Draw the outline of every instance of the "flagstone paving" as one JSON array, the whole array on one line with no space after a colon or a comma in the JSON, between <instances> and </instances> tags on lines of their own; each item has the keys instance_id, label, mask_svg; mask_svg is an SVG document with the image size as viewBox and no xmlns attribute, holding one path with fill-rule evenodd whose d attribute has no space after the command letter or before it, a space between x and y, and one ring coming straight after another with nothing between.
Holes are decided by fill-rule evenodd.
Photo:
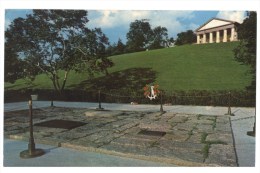
<instances>
[{"instance_id":1,"label":"flagstone paving","mask_svg":"<svg viewBox=\"0 0 260 173\"><path fill-rule=\"evenodd\" d=\"M188 114L184 114L169 112L164 113L156 112L116 111L99 111L87 109L50 107L48 108L33 110L34 132L34 138L36 143L41 143L73 148L81 150L92 151L115 155L175 164L181 166L238 166L237 162L229 116L220 115L212 116ZM22 111L4 112L4 133L6 138L28 140L29 136L28 110ZM70 128L64 127L67 123L72 123ZM74 122L75 126L72 126Z\"/></svg>"}]
</instances>

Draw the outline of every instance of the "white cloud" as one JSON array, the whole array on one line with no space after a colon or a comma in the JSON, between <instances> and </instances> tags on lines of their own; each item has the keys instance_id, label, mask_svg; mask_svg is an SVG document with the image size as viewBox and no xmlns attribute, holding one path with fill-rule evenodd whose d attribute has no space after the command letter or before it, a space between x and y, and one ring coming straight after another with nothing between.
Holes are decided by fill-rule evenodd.
<instances>
[{"instance_id":1,"label":"white cloud","mask_svg":"<svg viewBox=\"0 0 260 173\"><path fill-rule=\"evenodd\" d=\"M194 23L190 23L188 27L189 27L189 29L194 31L195 30L201 26L199 25Z\"/></svg>"},{"instance_id":2,"label":"white cloud","mask_svg":"<svg viewBox=\"0 0 260 173\"><path fill-rule=\"evenodd\" d=\"M181 21L181 20L186 19L190 19L194 17L192 11L173 11L165 10L161 11L151 10L135 10L131 11L127 10L120 10L116 11L110 10L104 10L102 11L89 11L89 18L90 20L88 24L93 27L99 27L103 29L110 29L114 27L121 27L127 29L129 28L130 23L136 20L147 19L149 19L149 23L150 23L152 28L159 26L166 27L168 30L169 36L175 35L178 33L187 29L187 26L183 25Z\"/></svg>"},{"instance_id":3,"label":"white cloud","mask_svg":"<svg viewBox=\"0 0 260 173\"><path fill-rule=\"evenodd\" d=\"M223 19L235 21L241 23L242 23L246 16L244 11L221 11L217 14L217 18L221 18Z\"/></svg>"},{"instance_id":4,"label":"white cloud","mask_svg":"<svg viewBox=\"0 0 260 173\"><path fill-rule=\"evenodd\" d=\"M133 19L139 19L147 16L146 11L127 11L109 10L104 10L102 11L95 11L95 14L93 15L92 16L90 11L89 15L91 18L90 17L89 25L95 27L100 27L105 29L110 28L121 26L128 26Z\"/></svg>"},{"instance_id":5,"label":"white cloud","mask_svg":"<svg viewBox=\"0 0 260 173\"><path fill-rule=\"evenodd\" d=\"M175 35L180 32L187 30L187 26L180 20L186 19L190 19L193 18L193 14L192 11L162 11L156 12L156 11L152 13L154 14L149 15L151 16L151 22L150 22L153 28L154 27L159 26L166 27L168 30L169 35Z\"/></svg>"}]
</instances>

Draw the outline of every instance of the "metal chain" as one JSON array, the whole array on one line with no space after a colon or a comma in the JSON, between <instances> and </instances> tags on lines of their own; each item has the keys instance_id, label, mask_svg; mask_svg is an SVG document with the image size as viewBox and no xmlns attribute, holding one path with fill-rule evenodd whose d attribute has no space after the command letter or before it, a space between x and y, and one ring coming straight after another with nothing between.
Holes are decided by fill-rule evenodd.
<instances>
[{"instance_id":1,"label":"metal chain","mask_svg":"<svg viewBox=\"0 0 260 173\"><path fill-rule=\"evenodd\" d=\"M33 108L36 109L46 112L48 112L48 113L52 111L49 111L37 106L36 104L33 104ZM45 106L44 108L46 108Z\"/></svg>"},{"instance_id":2,"label":"metal chain","mask_svg":"<svg viewBox=\"0 0 260 173\"><path fill-rule=\"evenodd\" d=\"M144 96L132 96L120 95L108 93L104 93L102 92L101 94L114 97L128 98L140 98Z\"/></svg>"},{"instance_id":3,"label":"metal chain","mask_svg":"<svg viewBox=\"0 0 260 173\"><path fill-rule=\"evenodd\" d=\"M237 97L231 95L231 97L237 100L242 101L248 102L251 101L255 101L255 99L241 99Z\"/></svg>"},{"instance_id":4,"label":"metal chain","mask_svg":"<svg viewBox=\"0 0 260 173\"><path fill-rule=\"evenodd\" d=\"M171 97L186 97L199 98L213 97L217 97L226 95L228 94L216 94L216 95L202 96L187 96L175 95L171 95Z\"/></svg>"}]
</instances>

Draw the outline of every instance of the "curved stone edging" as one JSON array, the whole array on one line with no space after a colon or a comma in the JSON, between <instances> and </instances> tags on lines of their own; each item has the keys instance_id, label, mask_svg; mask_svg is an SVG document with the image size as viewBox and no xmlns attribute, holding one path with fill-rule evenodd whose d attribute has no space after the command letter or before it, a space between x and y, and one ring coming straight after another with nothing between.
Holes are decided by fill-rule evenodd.
<instances>
[{"instance_id":1,"label":"curved stone edging","mask_svg":"<svg viewBox=\"0 0 260 173\"><path fill-rule=\"evenodd\" d=\"M138 155L130 153L125 153L103 149L91 147L82 146L80 145L76 145L68 143L61 143L61 147L69 148L77 150L93 152L97 152L103 154L115 155L116 156L131 158L135 159L139 159L148 161L161 162L169 164L173 164L177 166L190 167L218 167L221 165L213 164L207 164L195 162L187 161L176 157L172 157L172 159L159 157L151 156Z\"/></svg>"}]
</instances>

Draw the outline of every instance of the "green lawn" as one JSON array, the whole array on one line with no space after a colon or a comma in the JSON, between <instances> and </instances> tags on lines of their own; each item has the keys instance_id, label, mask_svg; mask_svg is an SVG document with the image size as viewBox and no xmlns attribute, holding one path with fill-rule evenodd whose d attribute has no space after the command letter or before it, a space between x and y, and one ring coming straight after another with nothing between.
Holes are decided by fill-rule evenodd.
<instances>
[{"instance_id":1,"label":"green lawn","mask_svg":"<svg viewBox=\"0 0 260 173\"><path fill-rule=\"evenodd\" d=\"M233 56L233 49L239 43L221 43L219 44L190 45L180 46L176 47L137 53L123 55L112 57L112 58L116 65L109 71L113 72L135 67L145 67L152 68L156 73L156 78L154 82L159 84L164 89L169 91L176 90L243 90L246 86L250 85L252 75L249 74L249 67L236 62Z\"/></svg>"},{"instance_id":2,"label":"green lawn","mask_svg":"<svg viewBox=\"0 0 260 173\"><path fill-rule=\"evenodd\" d=\"M126 88L134 90L138 90L146 84L159 84L160 88L168 91L181 90L244 90L246 86L250 85L252 76L249 72L249 67L239 63L234 59L232 50L237 46L238 42L234 43L227 43L196 45L187 45L135 53L121 55L110 57L116 65L109 70L110 76L97 75L96 78L89 80L86 74L79 74L72 72L69 75L67 84L67 88L90 89L101 88L108 89L117 89ZM51 81L44 75L39 75L34 82L34 87L47 89L52 87ZM14 84L5 83L5 89L18 89L26 87L23 80L19 80Z\"/></svg>"}]
</instances>

